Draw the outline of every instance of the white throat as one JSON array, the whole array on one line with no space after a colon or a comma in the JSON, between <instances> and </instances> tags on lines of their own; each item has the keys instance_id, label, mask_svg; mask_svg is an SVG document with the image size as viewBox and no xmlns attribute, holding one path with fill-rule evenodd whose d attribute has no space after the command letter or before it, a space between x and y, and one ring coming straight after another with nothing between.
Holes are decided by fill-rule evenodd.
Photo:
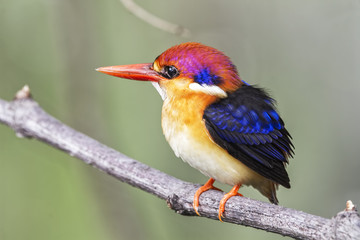
<instances>
[{"instance_id":1,"label":"white throat","mask_svg":"<svg viewBox=\"0 0 360 240\"><path fill-rule=\"evenodd\" d=\"M163 101L164 99L165 101L166 96L166 92L161 88L157 82L151 82L152 84L158 92L160 95Z\"/></svg>"}]
</instances>

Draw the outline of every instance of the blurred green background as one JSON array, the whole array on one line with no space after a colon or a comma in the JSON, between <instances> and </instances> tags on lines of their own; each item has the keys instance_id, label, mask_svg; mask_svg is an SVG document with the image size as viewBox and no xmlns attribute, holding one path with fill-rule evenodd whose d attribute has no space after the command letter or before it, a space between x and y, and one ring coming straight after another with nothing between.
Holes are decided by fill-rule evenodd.
<instances>
[{"instance_id":1,"label":"blurred green background","mask_svg":"<svg viewBox=\"0 0 360 240\"><path fill-rule=\"evenodd\" d=\"M197 41L217 48L229 55L237 66L243 79L252 84L258 84L268 89L278 101L278 107L294 139L296 154L288 168L292 185L290 190L280 188L278 195L281 205L329 218L345 208L345 203L349 198L357 205L360 199L359 175L360 135L359 121L360 85L360 2L355 0L296 1L241 0L237 1L193 0L172 1L166 0L136 1L143 7L158 16L189 28L193 37L185 39L154 28L126 11L118 0L20 0L12 1L0 0L0 98L10 100L25 83L30 86L34 97L46 111L72 127L142 162L183 180L202 183L208 179L175 157L162 134L160 123L161 99L150 84L123 80L97 73L94 69L101 66L149 62L170 46L186 41ZM168 209L165 202L120 182L66 154L35 140L19 139L9 127L0 124L0 240L65 239L235 239L283 239L281 236L245 227L222 223L202 218L181 216ZM245 196L266 201L255 189L244 187L241 191ZM231 187L216 184L226 190Z\"/></svg>"}]
</instances>

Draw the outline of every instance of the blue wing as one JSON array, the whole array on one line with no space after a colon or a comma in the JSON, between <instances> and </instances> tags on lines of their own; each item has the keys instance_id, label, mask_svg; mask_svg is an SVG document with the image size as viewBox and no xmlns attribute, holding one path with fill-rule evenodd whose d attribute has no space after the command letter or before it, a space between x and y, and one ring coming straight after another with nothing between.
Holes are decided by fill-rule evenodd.
<instances>
[{"instance_id":1,"label":"blue wing","mask_svg":"<svg viewBox=\"0 0 360 240\"><path fill-rule=\"evenodd\" d=\"M267 95L262 89L248 85L244 85L236 91L228 95L228 97L217 102L211 105L205 110L204 115L206 126L211 136L216 143L227 150L231 155L241 161L250 168L262 175L286 187L290 187L289 179L284 166L289 156L293 154L293 148L290 135L284 127L284 123L276 111L274 105L274 100Z\"/></svg>"}]
</instances>

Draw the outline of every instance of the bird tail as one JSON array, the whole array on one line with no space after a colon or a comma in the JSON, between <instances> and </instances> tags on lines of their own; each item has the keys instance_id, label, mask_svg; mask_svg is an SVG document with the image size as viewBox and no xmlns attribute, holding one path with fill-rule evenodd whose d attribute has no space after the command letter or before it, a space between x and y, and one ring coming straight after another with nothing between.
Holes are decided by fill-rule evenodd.
<instances>
[{"instance_id":1,"label":"bird tail","mask_svg":"<svg viewBox=\"0 0 360 240\"><path fill-rule=\"evenodd\" d=\"M279 201L278 200L276 195L276 191L278 188L278 184L272 181L267 179L267 182L262 184L258 189L262 194L268 198L270 202L276 205L277 205Z\"/></svg>"},{"instance_id":2,"label":"bird tail","mask_svg":"<svg viewBox=\"0 0 360 240\"><path fill-rule=\"evenodd\" d=\"M268 198L270 202L276 205L278 205L279 202L276 195L276 190L278 189L278 185L277 183L271 182L271 193L269 197Z\"/></svg>"}]
</instances>

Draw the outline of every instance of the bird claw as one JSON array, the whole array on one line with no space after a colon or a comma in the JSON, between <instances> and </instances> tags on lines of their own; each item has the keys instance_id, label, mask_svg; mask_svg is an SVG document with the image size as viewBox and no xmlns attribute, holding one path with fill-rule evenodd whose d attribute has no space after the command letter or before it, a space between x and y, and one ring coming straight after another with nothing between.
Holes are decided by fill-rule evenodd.
<instances>
[{"instance_id":1,"label":"bird claw","mask_svg":"<svg viewBox=\"0 0 360 240\"><path fill-rule=\"evenodd\" d=\"M212 189L221 191L221 190L213 186L213 184L215 180L212 178L210 178L204 185L197 190L194 196L193 204L193 208L198 216L200 216L199 211L198 213L199 201L200 195L204 192L209 190Z\"/></svg>"},{"instance_id":2,"label":"bird claw","mask_svg":"<svg viewBox=\"0 0 360 240\"><path fill-rule=\"evenodd\" d=\"M240 189L241 184L236 184L229 193L225 194L223 198L221 199L219 207L218 217L221 222L223 222L222 219L222 217L224 217L223 213L225 212L225 205L228 199L229 199L234 196L243 196L242 194L238 193L239 187Z\"/></svg>"},{"instance_id":3,"label":"bird claw","mask_svg":"<svg viewBox=\"0 0 360 240\"><path fill-rule=\"evenodd\" d=\"M193 208L195 212L199 217L200 215L198 211L198 206L195 206L195 204L193 204Z\"/></svg>"},{"instance_id":4,"label":"bird claw","mask_svg":"<svg viewBox=\"0 0 360 240\"><path fill-rule=\"evenodd\" d=\"M223 222L222 218L224 217L223 212L225 211L221 212L219 209L218 218L220 222Z\"/></svg>"},{"instance_id":5,"label":"bird claw","mask_svg":"<svg viewBox=\"0 0 360 240\"><path fill-rule=\"evenodd\" d=\"M213 186L213 184L215 180L212 178L210 178L207 183L206 183L195 192L193 203L193 208L195 212L198 216L200 216L199 211L198 213L200 195L204 192L211 189L218 190L222 191L221 190ZM228 199L234 196L243 196L242 194L238 193L238 191L242 184L238 184L234 186L230 192L224 195L220 202L218 214L218 219L222 222L223 222L222 218L224 217L225 207L225 205Z\"/></svg>"}]
</instances>

